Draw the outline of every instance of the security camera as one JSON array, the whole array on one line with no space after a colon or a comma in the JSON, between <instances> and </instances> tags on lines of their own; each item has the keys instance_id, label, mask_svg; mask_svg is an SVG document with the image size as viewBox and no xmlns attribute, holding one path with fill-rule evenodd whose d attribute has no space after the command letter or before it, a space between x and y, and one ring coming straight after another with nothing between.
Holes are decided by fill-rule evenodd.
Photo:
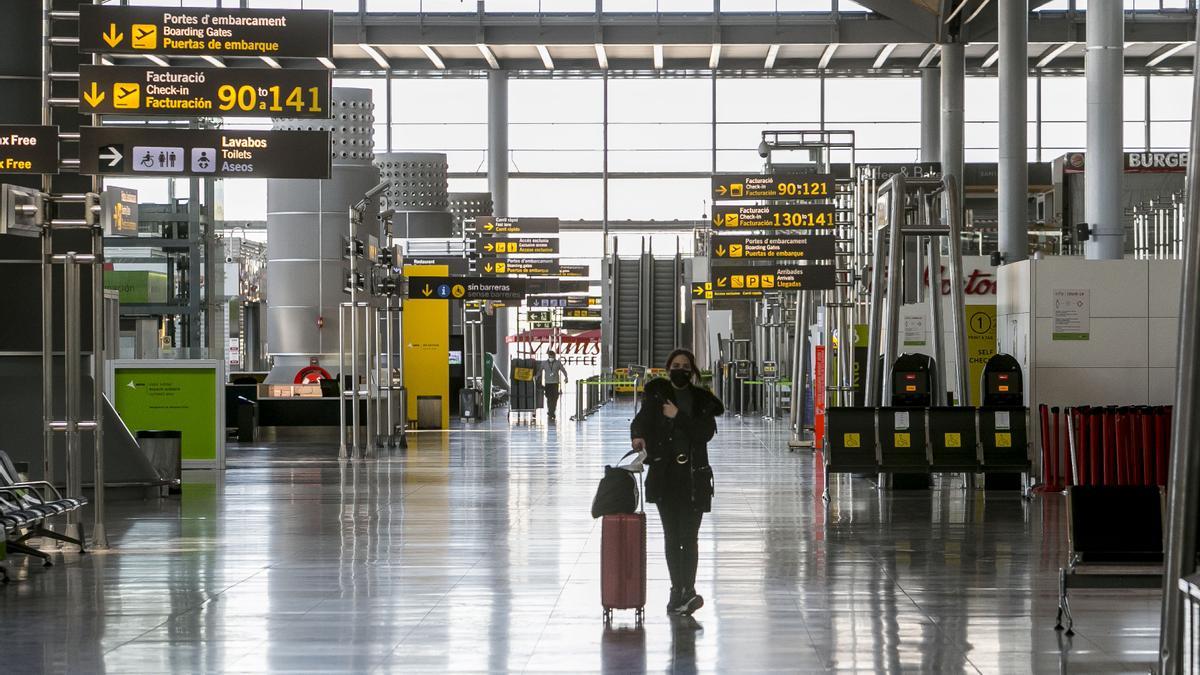
<instances>
[{"instance_id":1,"label":"security camera","mask_svg":"<svg viewBox=\"0 0 1200 675\"><path fill-rule=\"evenodd\" d=\"M231 256L226 256L225 258L225 262L228 263L233 263L235 259Z\"/></svg>"},{"instance_id":2,"label":"security camera","mask_svg":"<svg viewBox=\"0 0 1200 675\"><path fill-rule=\"evenodd\" d=\"M758 146L758 153L760 157L764 158L768 158L770 153L770 147L766 141L762 140Z\"/></svg>"}]
</instances>

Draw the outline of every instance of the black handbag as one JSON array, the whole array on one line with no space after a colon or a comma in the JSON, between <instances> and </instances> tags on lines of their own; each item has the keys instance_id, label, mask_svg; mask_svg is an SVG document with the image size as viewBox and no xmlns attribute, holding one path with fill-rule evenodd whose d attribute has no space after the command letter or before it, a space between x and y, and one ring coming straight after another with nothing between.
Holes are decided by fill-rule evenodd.
<instances>
[{"instance_id":1,"label":"black handbag","mask_svg":"<svg viewBox=\"0 0 1200 675\"><path fill-rule=\"evenodd\" d=\"M638 490L637 481L629 470L618 466L606 466L604 477L600 480L598 488L591 507L591 514L594 519L607 515L636 513L638 506ZM632 451L623 456L623 460L638 451Z\"/></svg>"}]
</instances>

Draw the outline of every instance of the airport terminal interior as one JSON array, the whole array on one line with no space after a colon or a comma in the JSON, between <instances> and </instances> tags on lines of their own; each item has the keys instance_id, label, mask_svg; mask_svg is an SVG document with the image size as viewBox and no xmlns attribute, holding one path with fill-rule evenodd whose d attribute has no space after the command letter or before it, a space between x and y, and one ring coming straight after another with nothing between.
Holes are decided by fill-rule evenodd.
<instances>
[{"instance_id":1,"label":"airport terminal interior","mask_svg":"<svg viewBox=\"0 0 1200 675\"><path fill-rule=\"evenodd\" d=\"M1200 673L1200 212L1196 0L12 0L0 25L0 440L0 673Z\"/></svg>"}]
</instances>

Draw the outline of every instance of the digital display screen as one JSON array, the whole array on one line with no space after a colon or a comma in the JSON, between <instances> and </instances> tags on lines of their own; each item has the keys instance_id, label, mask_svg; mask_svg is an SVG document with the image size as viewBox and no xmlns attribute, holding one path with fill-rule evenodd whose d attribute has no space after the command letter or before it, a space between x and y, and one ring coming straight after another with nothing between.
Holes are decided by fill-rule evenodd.
<instances>
[{"instance_id":1,"label":"digital display screen","mask_svg":"<svg viewBox=\"0 0 1200 675\"><path fill-rule=\"evenodd\" d=\"M927 380L922 374L913 372L898 373L894 391L906 394L927 394Z\"/></svg>"},{"instance_id":2,"label":"digital display screen","mask_svg":"<svg viewBox=\"0 0 1200 675\"><path fill-rule=\"evenodd\" d=\"M463 365L463 350L449 350L449 365Z\"/></svg>"},{"instance_id":3,"label":"digital display screen","mask_svg":"<svg viewBox=\"0 0 1200 675\"><path fill-rule=\"evenodd\" d=\"M988 373L987 378L987 387L988 391L999 393L1015 393L1013 377L1012 373Z\"/></svg>"}]
</instances>

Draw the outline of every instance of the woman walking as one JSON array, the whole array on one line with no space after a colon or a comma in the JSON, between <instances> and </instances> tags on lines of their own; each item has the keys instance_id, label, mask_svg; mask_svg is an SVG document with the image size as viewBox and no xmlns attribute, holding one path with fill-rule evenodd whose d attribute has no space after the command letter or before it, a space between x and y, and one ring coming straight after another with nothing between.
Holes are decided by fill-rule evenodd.
<instances>
[{"instance_id":1,"label":"woman walking","mask_svg":"<svg viewBox=\"0 0 1200 675\"><path fill-rule=\"evenodd\" d=\"M710 511L714 487L712 471L708 461L707 443L716 434L716 418L725 412L722 403L708 390L697 385L699 374L694 355L686 349L677 349L670 354L666 363L669 379L654 379L645 386L642 407L631 424L632 445L634 449L646 451L650 468L645 482L646 500L657 505L663 526L667 560L672 586L667 612L689 616L703 606L703 598L695 592L695 582L698 563L698 533L704 513Z\"/></svg>"}]
</instances>

